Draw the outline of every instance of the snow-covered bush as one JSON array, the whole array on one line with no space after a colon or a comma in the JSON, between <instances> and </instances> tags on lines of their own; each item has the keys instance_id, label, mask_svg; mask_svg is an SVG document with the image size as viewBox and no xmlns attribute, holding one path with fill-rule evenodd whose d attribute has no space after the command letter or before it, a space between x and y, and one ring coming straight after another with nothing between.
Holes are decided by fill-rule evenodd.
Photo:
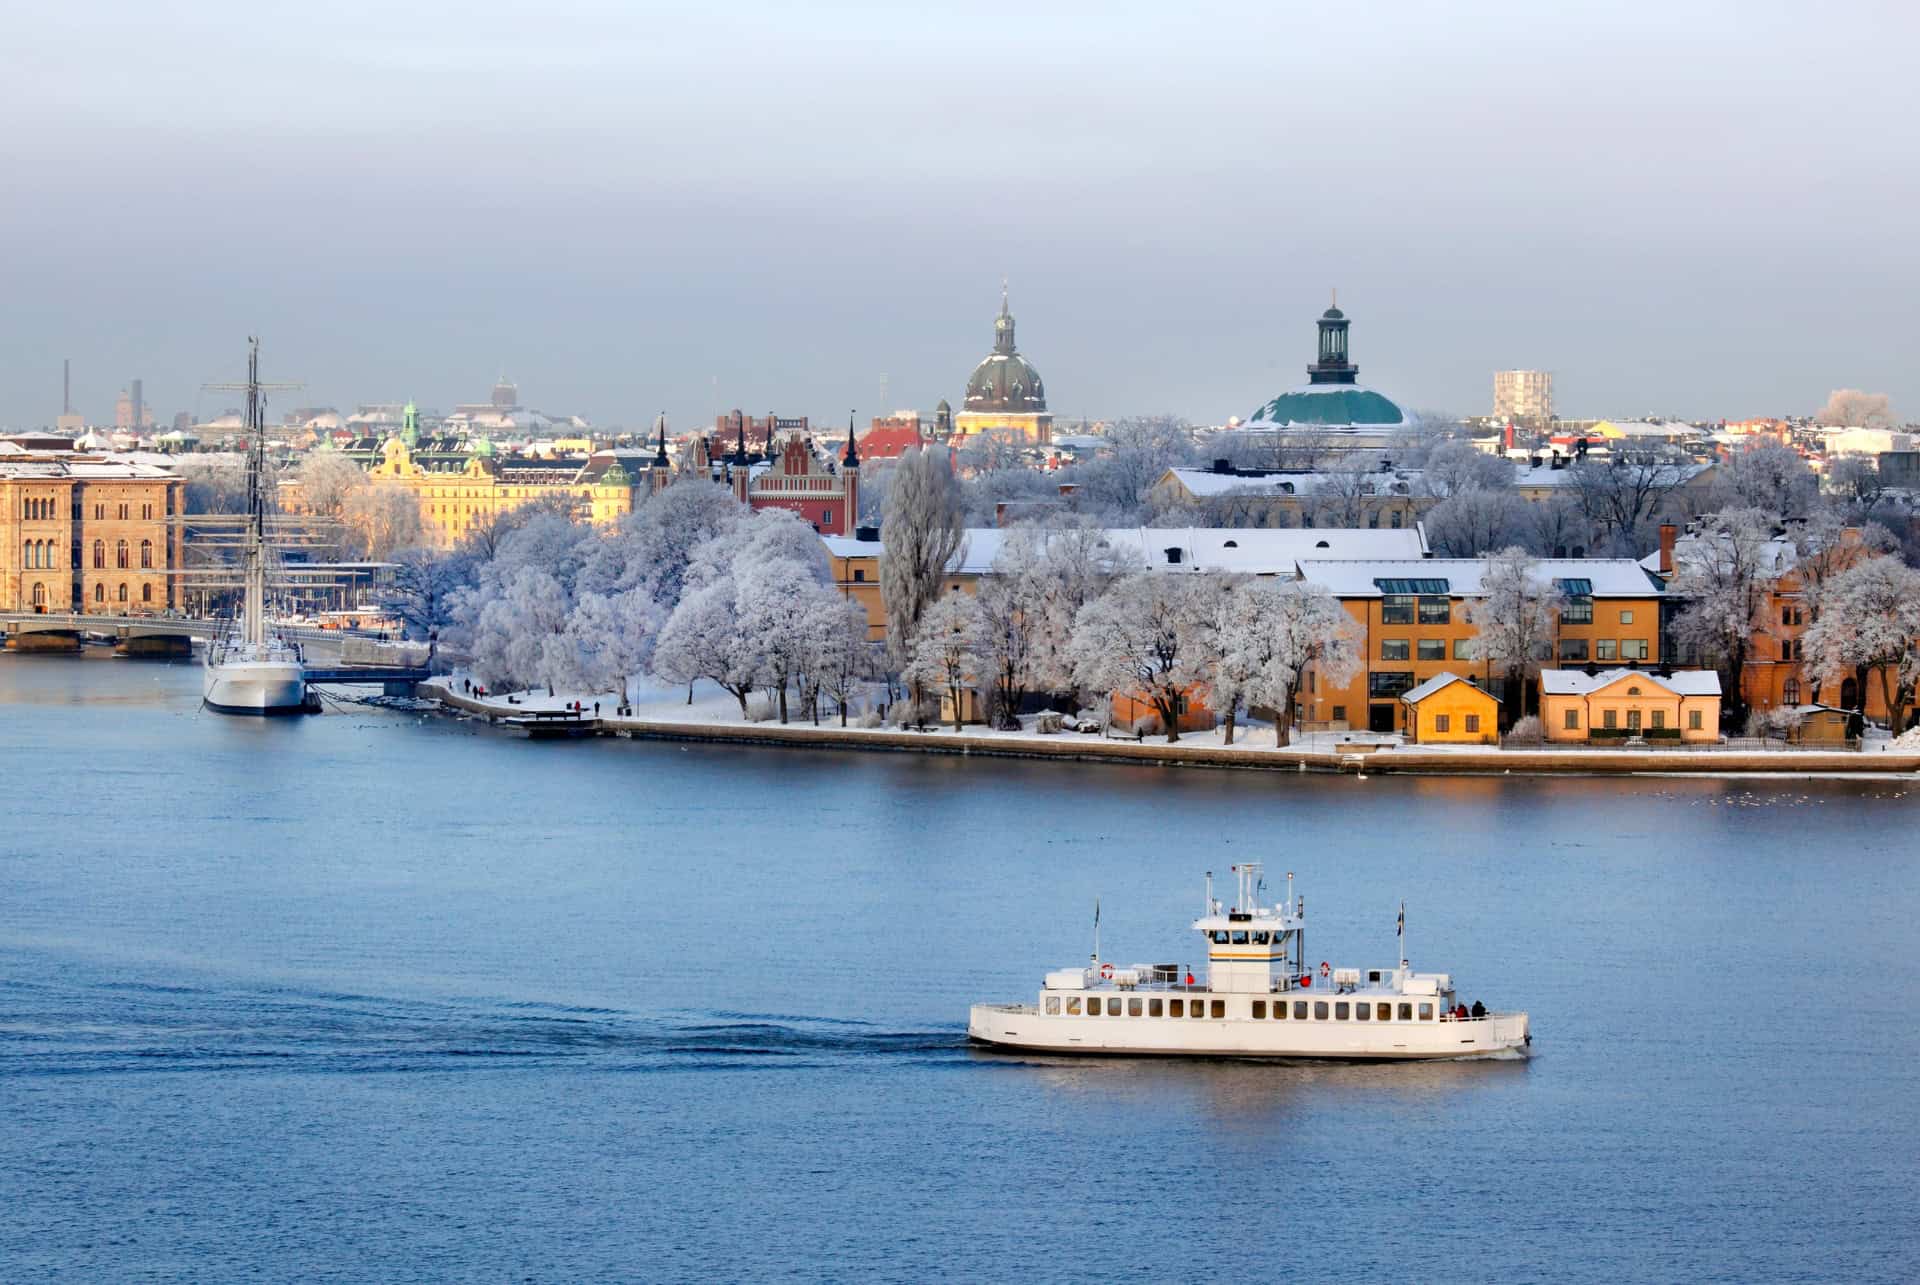
<instances>
[{"instance_id":1,"label":"snow-covered bush","mask_svg":"<svg viewBox=\"0 0 1920 1285\"><path fill-rule=\"evenodd\" d=\"M1134 735L1142 737L1163 735L1166 727L1158 713L1152 713L1134 719L1131 728Z\"/></svg>"},{"instance_id":2,"label":"snow-covered bush","mask_svg":"<svg viewBox=\"0 0 1920 1285\"><path fill-rule=\"evenodd\" d=\"M875 729L881 727L885 721L883 714L878 709L868 709L859 715L853 722L853 726L864 729Z\"/></svg>"},{"instance_id":3,"label":"snow-covered bush","mask_svg":"<svg viewBox=\"0 0 1920 1285\"><path fill-rule=\"evenodd\" d=\"M760 723L772 721L779 715L777 707L771 698L763 694L757 694L748 698L746 716L751 722Z\"/></svg>"},{"instance_id":4,"label":"snow-covered bush","mask_svg":"<svg viewBox=\"0 0 1920 1285\"><path fill-rule=\"evenodd\" d=\"M1538 716L1528 715L1514 722L1507 735L1509 740L1522 743L1537 743L1542 740L1543 730L1541 721Z\"/></svg>"}]
</instances>

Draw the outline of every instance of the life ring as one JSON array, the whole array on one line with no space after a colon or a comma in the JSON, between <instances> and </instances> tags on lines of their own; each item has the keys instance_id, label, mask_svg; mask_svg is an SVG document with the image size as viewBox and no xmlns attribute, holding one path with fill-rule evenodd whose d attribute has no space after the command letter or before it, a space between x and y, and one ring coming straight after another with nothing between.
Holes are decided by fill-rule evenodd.
<instances>
[{"instance_id":1,"label":"life ring","mask_svg":"<svg viewBox=\"0 0 1920 1285\"><path fill-rule=\"evenodd\" d=\"M1111 980L1115 971L1114 966L1110 963L1102 963L1100 970L1100 974L1103 979L1107 980Z\"/></svg>"},{"instance_id":2,"label":"life ring","mask_svg":"<svg viewBox=\"0 0 1920 1285\"><path fill-rule=\"evenodd\" d=\"M1310 988L1313 980L1311 973L1300 976L1299 982L1300 988Z\"/></svg>"},{"instance_id":3,"label":"life ring","mask_svg":"<svg viewBox=\"0 0 1920 1285\"><path fill-rule=\"evenodd\" d=\"M1323 980L1327 979L1330 974L1330 964L1326 961L1322 961L1320 968L1320 975Z\"/></svg>"}]
</instances>

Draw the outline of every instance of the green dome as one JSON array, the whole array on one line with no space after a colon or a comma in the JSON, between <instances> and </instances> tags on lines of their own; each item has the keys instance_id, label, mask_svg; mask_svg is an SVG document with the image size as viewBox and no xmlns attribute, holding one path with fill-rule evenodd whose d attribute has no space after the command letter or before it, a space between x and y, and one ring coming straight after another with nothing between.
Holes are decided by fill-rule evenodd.
<instances>
[{"instance_id":1,"label":"green dome","mask_svg":"<svg viewBox=\"0 0 1920 1285\"><path fill-rule=\"evenodd\" d=\"M490 457L495 454L495 447L488 436L482 435L472 441L469 447L469 453L475 456Z\"/></svg>"},{"instance_id":2,"label":"green dome","mask_svg":"<svg viewBox=\"0 0 1920 1285\"><path fill-rule=\"evenodd\" d=\"M1394 428L1406 426L1409 420L1401 408L1384 395L1356 384L1316 384L1281 394L1252 413L1245 427L1282 428L1292 426L1333 429Z\"/></svg>"}]
</instances>

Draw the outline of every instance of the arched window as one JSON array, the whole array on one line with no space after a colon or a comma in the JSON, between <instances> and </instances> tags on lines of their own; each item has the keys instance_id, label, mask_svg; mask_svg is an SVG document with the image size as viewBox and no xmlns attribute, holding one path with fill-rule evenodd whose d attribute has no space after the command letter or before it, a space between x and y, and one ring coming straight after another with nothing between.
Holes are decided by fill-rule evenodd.
<instances>
[{"instance_id":1,"label":"arched window","mask_svg":"<svg viewBox=\"0 0 1920 1285\"><path fill-rule=\"evenodd\" d=\"M141 602L149 604L152 602L152 584L142 584L141 595Z\"/></svg>"},{"instance_id":2,"label":"arched window","mask_svg":"<svg viewBox=\"0 0 1920 1285\"><path fill-rule=\"evenodd\" d=\"M151 540L142 539L140 550L140 569L153 569L153 545Z\"/></svg>"},{"instance_id":3,"label":"arched window","mask_svg":"<svg viewBox=\"0 0 1920 1285\"><path fill-rule=\"evenodd\" d=\"M117 592L117 601L121 603L125 603L129 601L129 588L127 584L123 582L118 585Z\"/></svg>"},{"instance_id":4,"label":"arched window","mask_svg":"<svg viewBox=\"0 0 1920 1285\"><path fill-rule=\"evenodd\" d=\"M96 583L93 596L95 604L100 604L105 602L105 588L104 584Z\"/></svg>"},{"instance_id":5,"label":"arched window","mask_svg":"<svg viewBox=\"0 0 1920 1285\"><path fill-rule=\"evenodd\" d=\"M116 542L116 569L128 569L130 564L130 551L128 542L124 539Z\"/></svg>"},{"instance_id":6,"label":"arched window","mask_svg":"<svg viewBox=\"0 0 1920 1285\"><path fill-rule=\"evenodd\" d=\"M23 565L29 568L37 567L37 542L25 542L23 546Z\"/></svg>"},{"instance_id":7,"label":"arched window","mask_svg":"<svg viewBox=\"0 0 1920 1285\"><path fill-rule=\"evenodd\" d=\"M47 598L44 584L34 583L32 590L32 605L37 609L44 609L47 604Z\"/></svg>"},{"instance_id":8,"label":"arched window","mask_svg":"<svg viewBox=\"0 0 1920 1285\"><path fill-rule=\"evenodd\" d=\"M96 540L93 545L93 568L98 569L105 569L105 546L103 540Z\"/></svg>"},{"instance_id":9,"label":"arched window","mask_svg":"<svg viewBox=\"0 0 1920 1285\"><path fill-rule=\"evenodd\" d=\"M1788 678L1783 686L1782 697L1783 704L1790 706L1798 706L1801 702L1801 693L1800 684L1797 678Z\"/></svg>"}]
</instances>

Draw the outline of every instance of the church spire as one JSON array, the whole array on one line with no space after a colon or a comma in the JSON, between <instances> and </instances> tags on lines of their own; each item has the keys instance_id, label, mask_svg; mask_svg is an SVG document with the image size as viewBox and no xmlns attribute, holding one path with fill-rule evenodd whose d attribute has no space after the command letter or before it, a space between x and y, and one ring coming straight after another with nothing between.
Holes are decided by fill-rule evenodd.
<instances>
[{"instance_id":1,"label":"church spire","mask_svg":"<svg viewBox=\"0 0 1920 1285\"><path fill-rule=\"evenodd\" d=\"M666 468L669 463L666 450L666 417L663 410L657 417L656 426L658 433L658 444L654 462L655 467Z\"/></svg>"},{"instance_id":2,"label":"church spire","mask_svg":"<svg viewBox=\"0 0 1920 1285\"><path fill-rule=\"evenodd\" d=\"M855 412L850 410L849 417L849 432L847 445L842 462L844 467L848 469L857 469L861 464L857 453L855 423Z\"/></svg>"},{"instance_id":3,"label":"church spire","mask_svg":"<svg viewBox=\"0 0 1920 1285\"><path fill-rule=\"evenodd\" d=\"M1002 303L1000 312L994 323L995 334L994 353L1009 355L1015 354L1015 324L1009 310L1007 280L1003 276Z\"/></svg>"},{"instance_id":4,"label":"church spire","mask_svg":"<svg viewBox=\"0 0 1920 1285\"><path fill-rule=\"evenodd\" d=\"M1307 368L1310 384L1354 384L1357 380L1357 367L1350 362L1348 351L1348 320L1337 306L1337 290L1333 295L1333 304L1317 319L1318 339L1317 360Z\"/></svg>"}]
</instances>

